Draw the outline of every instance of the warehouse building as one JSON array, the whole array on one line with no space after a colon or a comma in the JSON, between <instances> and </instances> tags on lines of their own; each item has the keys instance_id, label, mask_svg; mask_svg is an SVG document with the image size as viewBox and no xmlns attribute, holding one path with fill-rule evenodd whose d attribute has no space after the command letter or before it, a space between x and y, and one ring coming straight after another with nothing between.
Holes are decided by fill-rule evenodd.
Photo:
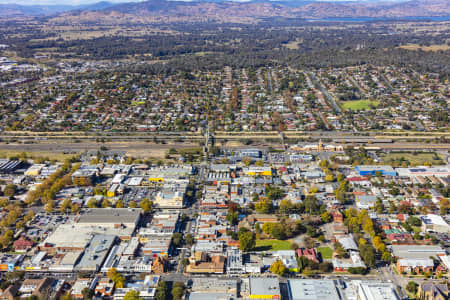
<instances>
[{"instance_id":1,"label":"warehouse building","mask_svg":"<svg viewBox=\"0 0 450 300\"><path fill-rule=\"evenodd\" d=\"M379 172L384 176L395 176L398 174L397 173L391 166L387 165L361 165L363 166L359 166L355 167L355 169L359 174L361 176L365 176L369 175L374 176Z\"/></svg>"},{"instance_id":2,"label":"warehouse building","mask_svg":"<svg viewBox=\"0 0 450 300\"><path fill-rule=\"evenodd\" d=\"M249 281L250 299L281 299L281 295L280 286L278 278L260 277L251 277Z\"/></svg>"},{"instance_id":3,"label":"warehouse building","mask_svg":"<svg viewBox=\"0 0 450 300\"><path fill-rule=\"evenodd\" d=\"M341 297L333 280L323 280L301 279L292 279L288 281L288 286L289 300L340 300Z\"/></svg>"}]
</instances>

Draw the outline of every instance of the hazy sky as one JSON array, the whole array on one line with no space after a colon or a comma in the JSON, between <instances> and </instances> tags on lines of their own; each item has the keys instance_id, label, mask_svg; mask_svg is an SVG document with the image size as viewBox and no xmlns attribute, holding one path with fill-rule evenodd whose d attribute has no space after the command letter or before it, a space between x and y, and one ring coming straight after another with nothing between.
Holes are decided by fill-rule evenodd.
<instances>
[{"instance_id":1,"label":"hazy sky","mask_svg":"<svg viewBox=\"0 0 450 300\"><path fill-rule=\"evenodd\" d=\"M116 3L131 2L141 2L146 0L0 0L0 4L7 4L12 3L24 5L78 5L96 3L102 1L112 2ZM357 0L315 0L318 1L334 2L349 1L359 1ZM365 0L365 1L375 2L382 1L386 2L391 1L389 2L398 1L406 1L404 0ZM233 0L236 1L249 1L247 0ZM183 0L186 1L191 1L189 0Z\"/></svg>"},{"instance_id":2,"label":"hazy sky","mask_svg":"<svg viewBox=\"0 0 450 300\"><path fill-rule=\"evenodd\" d=\"M41 5L39 4L48 5L72 5L87 4L96 3L104 0L0 0L0 4L8 4L12 3L24 5ZM120 0L105 0L108 2L113 2L117 3L124 2L138 2L140 1Z\"/></svg>"}]
</instances>

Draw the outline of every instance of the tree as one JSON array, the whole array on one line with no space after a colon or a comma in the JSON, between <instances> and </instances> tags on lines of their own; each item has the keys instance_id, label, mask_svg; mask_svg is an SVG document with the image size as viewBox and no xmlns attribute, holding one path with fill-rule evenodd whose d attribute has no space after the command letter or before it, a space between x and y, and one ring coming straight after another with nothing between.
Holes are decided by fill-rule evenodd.
<instances>
[{"instance_id":1,"label":"tree","mask_svg":"<svg viewBox=\"0 0 450 300\"><path fill-rule=\"evenodd\" d=\"M10 197L14 196L17 190L17 186L13 184L9 184L5 187L4 191L4 195L8 197Z\"/></svg>"},{"instance_id":2,"label":"tree","mask_svg":"<svg viewBox=\"0 0 450 300\"><path fill-rule=\"evenodd\" d=\"M323 262L319 264L319 269L320 271L325 273L329 273L333 271L333 264L330 262Z\"/></svg>"},{"instance_id":3,"label":"tree","mask_svg":"<svg viewBox=\"0 0 450 300\"><path fill-rule=\"evenodd\" d=\"M282 189L281 188L277 186L275 187L269 186L266 190L267 197L271 200L278 200L282 198L284 193Z\"/></svg>"},{"instance_id":4,"label":"tree","mask_svg":"<svg viewBox=\"0 0 450 300\"><path fill-rule=\"evenodd\" d=\"M226 220L232 225L236 225L238 221L238 213L236 212L229 212L226 217Z\"/></svg>"},{"instance_id":5,"label":"tree","mask_svg":"<svg viewBox=\"0 0 450 300\"><path fill-rule=\"evenodd\" d=\"M418 217L414 216L411 216L407 219L407 223L411 225L412 226L416 226L418 227L422 225L422 221Z\"/></svg>"},{"instance_id":6,"label":"tree","mask_svg":"<svg viewBox=\"0 0 450 300\"><path fill-rule=\"evenodd\" d=\"M331 214L329 212L325 212L321 214L321 218L322 222L327 223L331 222L332 218Z\"/></svg>"},{"instance_id":7,"label":"tree","mask_svg":"<svg viewBox=\"0 0 450 300\"><path fill-rule=\"evenodd\" d=\"M8 206L9 202L10 202L8 198L0 198L0 207L2 208Z\"/></svg>"},{"instance_id":8,"label":"tree","mask_svg":"<svg viewBox=\"0 0 450 300\"><path fill-rule=\"evenodd\" d=\"M146 213L152 213L153 209L153 202L146 198L143 198L140 204L141 209Z\"/></svg>"},{"instance_id":9,"label":"tree","mask_svg":"<svg viewBox=\"0 0 450 300\"><path fill-rule=\"evenodd\" d=\"M442 198L439 203L440 213L442 215L446 215L450 210L450 200L447 198Z\"/></svg>"},{"instance_id":10,"label":"tree","mask_svg":"<svg viewBox=\"0 0 450 300\"><path fill-rule=\"evenodd\" d=\"M143 298L139 297L139 292L134 290L129 290L131 291L128 291L125 295L123 299L126 300L140 300Z\"/></svg>"},{"instance_id":11,"label":"tree","mask_svg":"<svg viewBox=\"0 0 450 300\"><path fill-rule=\"evenodd\" d=\"M290 200L286 199L285 199L280 202L280 206L279 209L280 213L285 214L289 214L294 208L294 206Z\"/></svg>"},{"instance_id":12,"label":"tree","mask_svg":"<svg viewBox=\"0 0 450 300\"><path fill-rule=\"evenodd\" d=\"M74 213L75 214L79 212L80 210L81 209L79 204L73 204L71 208L71 213Z\"/></svg>"},{"instance_id":13,"label":"tree","mask_svg":"<svg viewBox=\"0 0 450 300\"><path fill-rule=\"evenodd\" d=\"M107 274L106 274L109 279L113 280L113 278L119 274L116 268L110 268L109 270L108 268Z\"/></svg>"},{"instance_id":14,"label":"tree","mask_svg":"<svg viewBox=\"0 0 450 300\"><path fill-rule=\"evenodd\" d=\"M317 214L320 213L320 204L317 199L314 195L307 195L304 201L305 209L305 213L313 214Z\"/></svg>"},{"instance_id":15,"label":"tree","mask_svg":"<svg viewBox=\"0 0 450 300\"><path fill-rule=\"evenodd\" d=\"M383 253L381 259L386 262L389 263L392 261L392 257L390 253L386 251L384 252Z\"/></svg>"},{"instance_id":16,"label":"tree","mask_svg":"<svg viewBox=\"0 0 450 300\"><path fill-rule=\"evenodd\" d=\"M27 222L28 222L34 219L35 214L34 211L30 210L29 209L27 213L24 217L24 221Z\"/></svg>"},{"instance_id":17,"label":"tree","mask_svg":"<svg viewBox=\"0 0 450 300\"><path fill-rule=\"evenodd\" d=\"M328 160L324 159L326 160L321 160L318 165L320 166L318 167L325 168L329 168L329 164L330 165Z\"/></svg>"},{"instance_id":18,"label":"tree","mask_svg":"<svg viewBox=\"0 0 450 300\"><path fill-rule=\"evenodd\" d=\"M86 300L92 299L93 295L94 297L94 292L88 287L87 287L82 290L83 299Z\"/></svg>"},{"instance_id":19,"label":"tree","mask_svg":"<svg viewBox=\"0 0 450 300\"><path fill-rule=\"evenodd\" d=\"M363 275L367 273L367 269L363 267L350 267L349 269L348 267L348 272L352 274L359 274Z\"/></svg>"},{"instance_id":20,"label":"tree","mask_svg":"<svg viewBox=\"0 0 450 300\"><path fill-rule=\"evenodd\" d=\"M175 282L173 286L171 294L172 294L173 300L179 300L183 297L184 293L185 287L183 282Z\"/></svg>"},{"instance_id":21,"label":"tree","mask_svg":"<svg viewBox=\"0 0 450 300\"><path fill-rule=\"evenodd\" d=\"M373 267L375 264L376 258L375 253L376 255L376 251L374 247L368 243L362 244L364 243L360 243L359 248L360 253L361 257L365 263L368 267Z\"/></svg>"},{"instance_id":22,"label":"tree","mask_svg":"<svg viewBox=\"0 0 450 300\"><path fill-rule=\"evenodd\" d=\"M271 234L275 239L282 240L286 239L286 233L284 229L285 224L275 223L271 230Z\"/></svg>"},{"instance_id":23,"label":"tree","mask_svg":"<svg viewBox=\"0 0 450 300\"><path fill-rule=\"evenodd\" d=\"M106 198L104 198L101 204L101 207L104 208L111 207L111 202Z\"/></svg>"},{"instance_id":24,"label":"tree","mask_svg":"<svg viewBox=\"0 0 450 300\"><path fill-rule=\"evenodd\" d=\"M264 165L264 161L263 160L259 160L255 162L255 165L258 167L263 167Z\"/></svg>"},{"instance_id":25,"label":"tree","mask_svg":"<svg viewBox=\"0 0 450 300\"><path fill-rule=\"evenodd\" d=\"M65 199L61 205L60 208L60 212L65 213L63 212L67 212L67 210L71 209L72 205L72 203L70 199Z\"/></svg>"},{"instance_id":26,"label":"tree","mask_svg":"<svg viewBox=\"0 0 450 300\"><path fill-rule=\"evenodd\" d=\"M90 208L97 208L98 206L98 201L93 198L90 198L87 203L87 207Z\"/></svg>"},{"instance_id":27,"label":"tree","mask_svg":"<svg viewBox=\"0 0 450 300\"><path fill-rule=\"evenodd\" d=\"M325 180L328 182L333 182L335 179L333 175L334 174L328 174L325 176Z\"/></svg>"},{"instance_id":28,"label":"tree","mask_svg":"<svg viewBox=\"0 0 450 300\"><path fill-rule=\"evenodd\" d=\"M193 245L195 240L194 239L193 235L189 233L185 235L185 241L187 245Z\"/></svg>"},{"instance_id":29,"label":"tree","mask_svg":"<svg viewBox=\"0 0 450 300\"><path fill-rule=\"evenodd\" d=\"M271 211L272 205L272 201L266 198L264 198L255 204L255 208L257 212L262 213L268 213Z\"/></svg>"},{"instance_id":30,"label":"tree","mask_svg":"<svg viewBox=\"0 0 450 300\"><path fill-rule=\"evenodd\" d=\"M116 206L114 207L119 208L124 208L124 204L122 199L121 199L116 202Z\"/></svg>"},{"instance_id":31,"label":"tree","mask_svg":"<svg viewBox=\"0 0 450 300\"><path fill-rule=\"evenodd\" d=\"M14 282L23 280L23 279L25 275L25 271L15 270L12 272L7 272L4 276L5 280L9 282Z\"/></svg>"},{"instance_id":32,"label":"tree","mask_svg":"<svg viewBox=\"0 0 450 300\"><path fill-rule=\"evenodd\" d=\"M413 281L409 281L406 287L406 290L410 293L415 295L416 294L417 294L418 289L418 285L417 283Z\"/></svg>"},{"instance_id":33,"label":"tree","mask_svg":"<svg viewBox=\"0 0 450 300\"><path fill-rule=\"evenodd\" d=\"M181 261L181 262L183 266L185 266L189 265L189 259L185 258Z\"/></svg>"},{"instance_id":34,"label":"tree","mask_svg":"<svg viewBox=\"0 0 450 300\"><path fill-rule=\"evenodd\" d=\"M132 208L136 208L137 206L136 202L132 200L132 201L129 202L129 207Z\"/></svg>"},{"instance_id":35,"label":"tree","mask_svg":"<svg viewBox=\"0 0 450 300\"><path fill-rule=\"evenodd\" d=\"M259 195L257 193L253 193L252 197L252 201L255 202L257 202L259 199Z\"/></svg>"},{"instance_id":36,"label":"tree","mask_svg":"<svg viewBox=\"0 0 450 300\"><path fill-rule=\"evenodd\" d=\"M239 247L241 251L246 252L251 250L255 247L256 243L254 234L251 232L243 232L239 234Z\"/></svg>"},{"instance_id":37,"label":"tree","mask_svg":"<svg viewBox=\"0 0 450 300\"><path fill-rule=\"evenodd\" d=\"M118 288L122 288L124 287L125 279L115 268L110 268L107 272L107 277L113 281L115 284L117 289Z\"/></svg>"},{"instance_id":38,"label":"tree","mask_svg":"<svg viewBox=\"0 0 450 300\"><path fill-rule=\"evenodd\" d=\"M168 287L166 282L162 281L160 281L156 289L156 300L166 300L168 295Z\"/></svg>"},{"instance_id":39,"label":"tree","mask_svg":"<svg viewBox=\"0 0 450 300\"><path fill-rule=\"evenodd\" d=\"M182 234L177 232L172 235L172 242L175 247L180 247L182 244Z\"/></svg>"},{"instance_id":40,"label":"tree","mask_svg":"<svg viewBox=\"0 0 450 300\"><path fill-rule=\"evenodd\" d=\"M49 213L52 213L54 209L55 205L53 200L49 200L45 206L45 211Z\"/></svg>"},{"instance_id":41,"label":"tree","mask_svg":"<svg viewBox=\"0 0 450 300\"><path fill-rule=\"evenodd\" d=\"M66 294L59 299L63 300L73 300L73 298L71 294L69 293Z\"/></svg>"},{"instance_id":42,"label":"tree","mask_svg":"<svg viewBox=\"0 0 450 300\"><path fill-rule=\"evenodd\" d=\"M241 208L240 207L237 203L233 202L230 202L228 206L228 212L231 213L240 212Z\"/></svg>"},{"instance_id":43,"label":"tree","mask_svg":"<svg viewBox=\"0 0 450 300\"><path fill-rule=\"evenodd\" d=\"M277 260L270 266L269 271L280 276L284 276L287 272L288 271L286 267L281 260Z\"/></svg>"},{"instance_id":44,"label":"tree","mask_svg":"<svg viewBox=\"0 0 450 300\"><path fill-rule=\"evenodd\" d=\"M252 160L250 157L243 157L242 159L242 163L243 162L246 167L247 165L247 167L251 164Z\"/></svg>"},{"instance_id":45,"label":"tree","mask_svg":"<svg viewBox=\"0 0 450 300\"><path fill-rule=\"evenodd\" d=\"M341 258L345 257L347 253L345 249L339 242L336 242L334 245L335 253L336 251L337 256Z\"/></svg>"},{"instance_id":46,"label":"tree","mask_svg":"<svg viewBox=\"0 0 450 300\"><path fill-rule=\"evenodd\" d=\"M378 212L376 213L382 214L384 212L385 208L382 201L378 198L374 207L374 209Z\"/></svg>"},{"instance_id":47,"label":"tree","mask_svg":"<svg viewBox=\"0 0 450 300\"><path fill-rule=\"evenodd\" d=\"M379 236L375 236L373 239L373 244L376 249L381 253L383 253L384 252L386 248L385 244L384 244Z\"/></svg>"},{"instance_id":48,"label":"tree","mask_svg":"<svg viewBox=\"0 0 450 300\"><path fill-rule=\"evenodd\" d=\"M0 245L4 248L9 247L7 246L11 243L14 233L12 230L7 230L4 234L4 235L0 237Z\"/></svg>"}]
</instances>

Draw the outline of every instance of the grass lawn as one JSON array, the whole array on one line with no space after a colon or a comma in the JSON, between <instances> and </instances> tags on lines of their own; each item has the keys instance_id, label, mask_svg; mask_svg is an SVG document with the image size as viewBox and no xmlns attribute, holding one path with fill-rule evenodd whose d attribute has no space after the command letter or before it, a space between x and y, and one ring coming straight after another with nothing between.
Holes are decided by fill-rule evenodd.
<instances>
[{"instance_id":1,"label":"grass lawn","mask_svg":"<svg viewBox=\"0 0 450 300\"><path fill-rule=\"evenodd\" d=\"M379 105L379 101L375 100L359 100L355 101L341 101L340 103L342 107L346 110L367 110L371 109L371 106L376 107Z\"/></svg>"},{"instance_id":2,"label":"grass lawn","mask_svg":"<svg viewBox=\"0 0 450 300\"><path fill-rule=\"evenodd\" d=\"M414 166L423 165L427 162L436 165L443 164L444 162L441 156L437 154L433 153L417 153L415 154L411 152L410 153L404 152L398 153L391 153L385 154L382 158L383 162L389 164L397 160L402 159L409 162L409 165Z\"/></svg>"},{"instance_id":3,"label":"grass lawn","mask_svg":"<svg viewBox=\"0 0 450 300\"><path fill-rule=\"evenodd\" d=\"M256 246L254 250L255 251L271 251L286 250L290 250L291 248L291 242L289 241L275 240L256 240Z\"/></svg>"},{"instance_id":4,"label":"grass lawn","mask_svg":"<svg viewBox=\"0 0 450 300\"><path fill-rule=\"evenodd\" d=\"M321 252L322 259L331 259L332 257L333 250L329 247L320 247L317 249L320 254Z\"/></svg>"}]
</instances>

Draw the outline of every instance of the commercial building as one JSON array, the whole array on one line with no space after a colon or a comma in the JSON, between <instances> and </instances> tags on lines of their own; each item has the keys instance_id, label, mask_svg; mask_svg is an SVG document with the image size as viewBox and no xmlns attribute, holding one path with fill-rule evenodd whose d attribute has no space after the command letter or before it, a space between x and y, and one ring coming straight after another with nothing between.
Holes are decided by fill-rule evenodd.
<instances>
[{"instance_id":1,"label":"commercial building","mask_svg":"<svg viewBox=\"0 0 450 300\"><path fill-rule=\"evenodd\" d=\"M77 279L73 285L72 285L70 293L73 298L76 299L83 299L84 297L82 291L86 288L90 288L91 284L91 279Z\"/></svg>"},{"instance_id":2,"label":"commercial building","mask_svg":"<svg viewBox=\"0 0 450 300\"><path fill-rule=\"evenodd\" d=\"M178 189L165 189L159 192L158 192L154 200L154 204L158 207L163 208L183 208L184 204L184 199L185 199L184 195L185 189L184 190Z\"/></svg>"},{"instance_id":3,"label":"commercial building","mask_svg":"<svg viewBox=\"0 0 450 300\"><path fill-rule=\"evenodd\" d=\"M132 283L127 283L126 287L122 288L117 288L113 295L113 300L123 300L128 292L132 290L139 292L139 298L145 300L151 300L155 299L156 289L160 279L160 276L156 275L146 275L144 280L140 280Z\"/></svg>"},{"instance_id":4,"label":"commercial building","mask_svg":"<svg viewBox=\"0 0 450 300\"><path fill-rule=\"evenodd\" d=\"M420 218L422 222L422 231L427 232L448 233L450 233L450 227L449 225L441 216L433 214L427 214L429 215L424 215L420 216Z\"/></svg>"},{"instance_id":5,"label":"commercial building","mask_svg":"<svg viewBox=\"0 0 450 300\"><path fill-rule=\"evenodd\" d=\"M243 262L243 256L241 250L237 248L233 248L235 249L229 249L227 252L227 274L241 274L245 272Z\"/></svg>"},{"instance_id":6,"label":"commercial building","mask_svg":"<svg viewBox=\"0 0 450 300\"><path fill-rule=\"evenodd\" d=\"M374 281L360 281L358 282L354 282L356 285L356 294L358 300L374 300L383 299L396 300L400 300L400 298L396 293L394 285L391 283L386 283Z\"/></svg>"},{"instance_id":7,"label":"commercial building","mask_svg":"<svg viewBox=\"0 0 450 300\"><path fill-rule=\"evenodd\" d=\"M79 271L94 272L99 271L105 260L111 248L116 240L116 236L112 235L95 235L91 240L88 245L83 254L78 264L76 265L75 270Z\"/></svg>"},{"instance_id":8,"label":"commercial building","mask_svg":"<svg viewBox=\"0 0 450 300\"><path fill-rule=\"evenodd\" d=\"M243 149L241 150L240 151L240 155L243 157L248 157L257 159L262 158L262 151L258 149Z\"/></svg>"},{"instance_id":9,"label":"commercial building","mask_svg":"<svg viewBox=\"0 0 450 300\"><path fill-rule=\"evenodd\" d=\"M419 259L428 258L431 256L437 258L440 256L446 255L446 251L439 246L433 245L416 245L412 246L408 245L393 245L389 247L391 247L392 253L396 258L400 258Z\"/></svg>"},{"instance_id":10,"label":"commercial building","mask_svg":"<svg viewBox=\"0 0 450 300\"><path fill-rule=\"evenodd\" d=\"M94 208L88 209L82 211L78 220L77 224L80 226L91 226L100 225L104 227L128 227L134 229L140 220L141 212L141 208Z\"/></svg>"},{"instance_id":11,"label":"commercial building","mask_svg":"<svg viewBox=\"0 0 450 300\"><path fill-rule=\"evenodd\" d=\"M333 280L326 280L298 279L289 279L288 282L288 288L289 300L340 300L341 297Z\"/></svg>"},{"instance_id":12,"label":"commercial building","mask_svg":"<svg viewBox=\"0 0 450 300\"><path fill-rule=\"evenodd\" d=\"M397 269L400 273L403 272L411 273L413 272L417 274L419 274L419 272L430 272L432 273L434 269L434 263L432 259L428 258L414 259L405 258L403 259L399 259L397 262Z\"/></svg>"},{"instance_id":13,"label":"commercial building","mask_svg":"<svg viewBox=\"0 0 450 300\"><path fill-rule=\"evenodd\" d=\"M129 240L133 234L140 218L141 209L113 208L104 208L102 209L90 209L84 210L80 216L75 219L74 223L60 224L39 246L40 250L53 253L59 251L65 252L70 251L84 251L95 234L106 235L111 235L116 236L123 240Z\"/></svg>"},{"instance_id":14,"label":"commercial building","mask_svg":"<svg viewBox=\"0 0 450 300\"><path fill-rule=\"evenodd\" d=\"M191 292L187 295L186 299L191 300L223 300L236 299L238 292L238 283L236 279L229 279L207 278L193 278L192 283Z\"/></svg>"},{"instance_id":15,"label":"commercial building","mask_svg":"<svg viewBox=\"0 0 450 300\"><path fill-rule=\"evenodd\" d=\"M243 170L244 174L248 176L272 176L272 168L270 167L259 167L251 166L253 167L245 168Z\"/></svg>"},{"instance_id":16,"label":"commercial building","mask_svg":"<svg viewBox=\"0 0 450 300\"><path fill-rule=\"evenodd\" d=\"M249 280L249 289L250 293L249 298L252 299L281 299L281 295L280 286L278 278L258 277L251 277Z\"/></svg>"},{"instance_id":17,"label":"commercial building","mask_svg":"<svg viewBox=\"0 0 450 300\"><path fill-rule=\"evenodd\" d=\"M24 164L22 161L18 160L12 160L4 159L0 159L0 173L4 173L6 174L13 173L20 168L24 166Z\"/></svg>"},{"instance_id":18,"label":"commercial building","mask_svg":"<svg viewBox=\"0 0 450 300\"><path fill-rule=\"evenodd\" d=\"M24 175L29 176L36 176L40 175L41 171L46 165L44 164L35 164L28 168L24 174Z\"/></svg>"},{"instance_id":19,"label":"commercial building","mask_svg":"<svg viewBox=\"0 0 450 300\"><path fill-rule=\"evenodd\" d=\"M395 176L398 174L397 173L391 166L387 165L361 165L363 166L359 166L355 167L355 169L361 176L365 176L369 175L374 176L378 173L377 172L381 173L381 175L386 176Z\"/></svg>"},{"instance_id":20,"label":"commercial building","mask_svg":"<svg viewBox=\"0 0 450 300\"><path fill-rule=\"evenodd\" d=\"M51 287L55 280L50 278L43 278L41 279L25 279L21 285L19 289L20 297L22 298L26 298L34 296L38 298L44 296L44 294L48 294L48 293L51 289Z\"/></svg>"},{"instance_id":21,"label":"commercial building","mask_svg":"<svg viewBox=\"0 0 450 300\"><path fill-rule=\"evenodd\" d=\"M359 209L369 209L374 207L376 203L377 199L377 197L373 195L358 195L354 198L356 198L356 204Z\"/></svg>"},{"instance_id":22,"label":"commercial building","mask_svg":"<svg viewBox=\"0 0 450 300\"><path fill-rule=\"evenodd\" d=\"M426 167L404 168L396 168L395 170L398 174L399 176L404 177L426 176L442 177L446 177L450 176L450 169L448 165L447 166L443 166L424 168Z\"/></svg>"},{"instance_id":23,"label":"commercial building","mask_svg":"<svg viewBox=\"0 0 450 300\"><path fill-rule=\"evenodd\" d=\"M291 271L296 272L298 269L298 265L296 257L296 253L295 250L280 250L272 252L272 256L277 258Z\"/></svg>"},{"instance_id":24,"label":"commercial building","mask_svg":"<svg viewBox=\"0 0 450 300\"><path fill-rule=\"evenodd\" d=\"M220 255L214 256L209 257L205 252L201 257L201 259L197 259L197 256L193 262L191 258L191 262L186 268L186 273L204 273L219 274L223 274L225 270L225 257Z\"/></svg>"}]
</instances>

